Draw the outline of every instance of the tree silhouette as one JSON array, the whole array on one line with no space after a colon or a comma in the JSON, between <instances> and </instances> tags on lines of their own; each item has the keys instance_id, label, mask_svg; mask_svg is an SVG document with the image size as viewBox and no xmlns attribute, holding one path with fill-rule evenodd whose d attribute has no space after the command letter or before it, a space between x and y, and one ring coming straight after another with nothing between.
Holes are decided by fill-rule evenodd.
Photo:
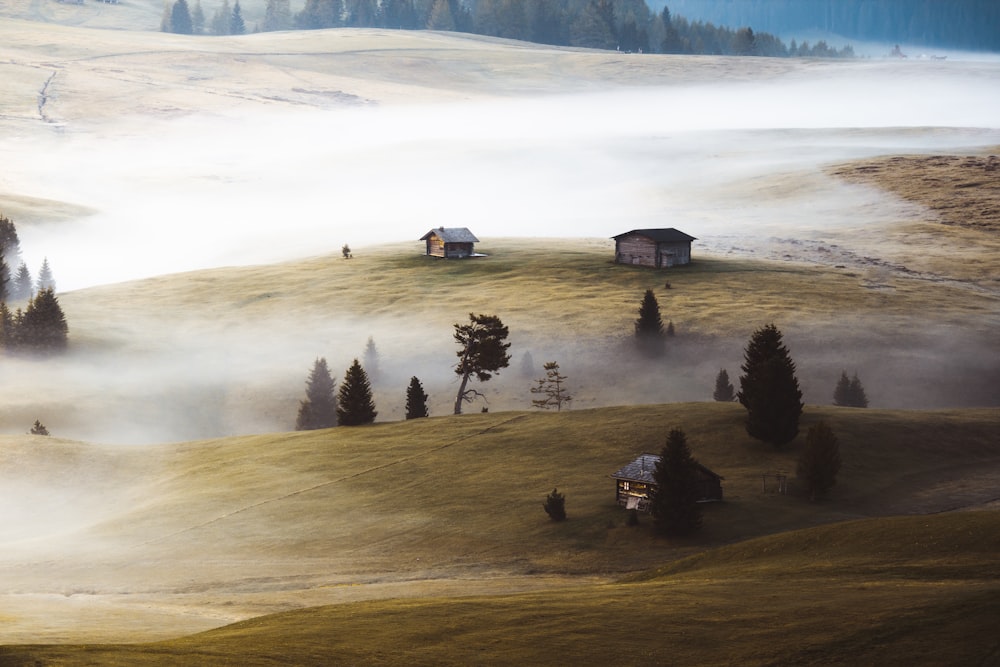
<instances>
[{"instance_id":1,"label":"tree silhouette","mask_svg":"<svg viewBox=\"0 0 1000 667\"><path fill-rule=\"evenodd\" d=\"M463 402L471 402L476 396L483 396L477 390L467 388L469 380L474 375L479 382L487 382L493 374L509 365L510 355L506 353L511 344L505 342L509 333L508 329L497 316L469 313L470 323L465 325L455 324L454 340L461 346L457 353L459 360L454 372L460 377L460 383L454 407L454 414L461 414Z\"/></svg>"},{"instance_id":2,"label":"tree silhouette","mask_svg":"<svg viewBox=\"0 0 1000 667\"><path fill-rule=\"evenodd\" d=\"M364 361L363 366L368 374L369 378L373 381L379 377L379 354L373 338L373 336L368 337L363 357Z\"/></svg>"},{"instance_id":3,"label":"tree silhouette","mask_svg":"<svg viewBox=\"0 0 1000 667\"><path fill-rule=\"evenodd\" d=\"M650 501L650 511L653 517L656 531L664 536L678 536L687 535L699 530L702 524L701 510L698 501L700 497L700 483L697 462L692 456L688 447L685 433L680 429L674 428L670 432L660 458L652 472L656 486Z\"/></svg>"},{"instance_id":4,"label":"tree silhouette","mask_svg":"<svg viewBox=\"0 0 1000 667\"><path fill-rule=\"evenodd\" d=\"M337 404L334 392L335 387L325 358L317 358L306 382L306 400L300 403L295 430L312 430L332 427L337 425Z\"/></svg>"},{"instance_id":5,"label":"tree silhouette","mask_svg":"<svg viewBox=\"0 0 1000 667\"><path fill-rule=\"evenodd\" d=\"M242 35L246 33L246 29L239 0L235 0L229 20L229 34L234 35Z\"/></svg>"},{"instance_id":6,"label":"tree silhouette","mask_svg":"<svg viewBox=\"0 0 1000 667\"><path fill-rule=\"evenodd\" d=\"M55 290L56 285L47 257L45 257L39 272L36 283L36 292L40 292L46 289Z\"/></svg>"},{"instance_id":7,"label":"tree silhouette","mask_svg":"<svg viewBox=\"0 0 1000 667\"><path fill-rule=\"evenodd\" d=\"M636 341L640 352L647 356L653 357L660 356L664 353L664 331L658 302L652 290L646 289L639 311L639 317L635 323L635 331Z\"/></svg>"},{"instance_id":8,"label":"tree silhouette","mask_svg":"<svg viewBox=\"0 0 1000 667\"><path fill-rule=\"evenodd\" d=\"M64 350L68 343L68 326L63 312L53 290L50 288L41 290L29 303L20 320L15 319L16 336L20 347L29 351L44 354Z\"/></svg>"},{"instance_id":9,"label":"tree silhouette","mask_svg":"<svg viewBox=\"0 0 1000 667\"><path fill-rule=\"evenodd\" d=\"M782 341L782 334L772 323L753 332L745 351L745 361L741 368L744 374L740 378L739 402L747 409L746 430L750 436L778 446L788 443L797 436L799 420L803 409L802 396L795 373L795 365Z\"/></svg>"},{"instance_id":10,"label":"tree silhouette","mask_svg":"<svg viewBox=\"0 0 1000 667\"><path fill-rule=\"evenodd\" d=\"M354 359L352 364L348 369L339 389L338 396L337 414L340 425L345 426L351 426L369 424L373 422L377 416L368 377L358 359Z\"/></svg>"},{"instance_id":11,"label":"tree silhouette","mask_svg":"<svg viewBox=\"0 0 1000 667\"><path fill-rule=\"evenodd\" d=\"M552 492L546 497L546 501L543 506L550 519L557 522L564 521L567 517L565 507L565 495L558 492L557 488L554 488Z\"/></svg>"},{"instance_id":12,"label":"tree silhouette","mask_svg":"<svg viewBox=\"0 0 1000 667\"><path fill-rule=\"evenodd\" d=\"M14 300L22 300L29 299L33 296L34 292L33 288L34 282L26 263L22 262L19 267L13 281L12 287L10 290L10 297Z\"/></svg>"},{"instance_id":13,"label":"tree silhouette","mask_svg":"<svg viewBox=\"0 0 1000 667\"><path fill-rule=\"evenodd\" d=\"M548 409L554 406L559 412L563 403L567 403L573 399L567 392L564 386L566 376L561 375L558 363L554 361L543 364L547 376L536 380L537 386L530 388L531 394L542 394L543 398L531 400L533 407Z\"/></svg>"},{"instance_id":14,"label":"tree silhouette","mask_svg":"<svg viewBox=\"0 0 1000 667\"><path fill-rule=\"evenodd\" d=\"M412 377L406 393L406 419L426 418L429 414L427 404L428 395L424 391L418 377Z\"/></svg>"},{"instance_id":15,"label":"tree silhouette","mask_svg":"<svg viewBox=\"0 0 1000 667\"><path fill-rule=\"evenodd\" d=\"M713 395L714 401L726 402L730 402L734 401L736 397L733 384L730 381L726 369L721 369L716 377L715 388Z\"/></svg>"},{"instance_id":16,"label":"tree silhouette","mask_svg":"<svg viewBox=\"0 0 1000 667\"><path fill-rule=\"evenodd\" d=\"M846 371L842 371L842 375L835 388L834 395L834 404L838 406L864 408L868 407L868 399L865 391L856 373L849 380L846 374Z\"/></svg>"},{"instance_id":17,"label":"tree silhouette","mask_svg":"<svg viewBox=\"0 0 1000 667\"><path fill-rule=\"evenodd\" d=\"M47 428L38 420L36 420L33 425L30 431L30 434L34 435L49 436L50 434Z\"/></svg>"},{"instance_id":18,"label":"tree silhouette","mask_svg":"<svg viewBox=\"0 0 1000 667\"><path fill-rule=\"evenodd\" d=\"M177 0L172 4L170 23L171 32L178 34L187 34L189 35L193 33L193 25L189 7L186 0Z\"/></svg>"},{"instance_id":19,"label":"tree silhouette","mask_svg":"<svg viewBox=\"0 0 1000 667\"><path fill-rule=\"evenodd\" d=\"M797 465L797 476L803 483L810 500L815 501L826 495L835 484L841 465L838 439L826 422L820 421L810 427L807 433L805 446Z\"/></svg>"}]
</instances>

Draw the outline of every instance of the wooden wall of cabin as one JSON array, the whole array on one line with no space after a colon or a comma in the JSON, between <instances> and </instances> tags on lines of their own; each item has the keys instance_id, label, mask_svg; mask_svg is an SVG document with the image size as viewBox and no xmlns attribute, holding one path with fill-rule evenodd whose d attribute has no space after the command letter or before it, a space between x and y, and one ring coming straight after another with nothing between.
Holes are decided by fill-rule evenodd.
<instances>
[{"instance_id":1,"label":"wooden wall of cabin","mask_svg":"<svg viewBox=\"0 0 1000 667\"><path fill-rule=\"evenodd\" d=\"M657 244L647 237L635 235L621 238L616 241L616 262L622 264L631 264L656 267Z\"/></svg>"}]
</instances>

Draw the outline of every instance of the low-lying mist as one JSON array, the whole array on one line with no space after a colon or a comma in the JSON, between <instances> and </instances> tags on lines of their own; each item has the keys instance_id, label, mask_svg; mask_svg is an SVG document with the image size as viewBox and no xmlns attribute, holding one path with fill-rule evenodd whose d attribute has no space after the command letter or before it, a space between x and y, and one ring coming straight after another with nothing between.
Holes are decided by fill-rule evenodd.
<instances>
[{"instance_id":1,"label":"low-lying mist","mask_svg":"<svg viewBox=\"0 0 1000 667\"><path fill-rule=\"evenodd\" d=\"M270 263L337 252L347 242L357 253L377 243L411 241L414 255L423 252L418 238L433 226L467 226L479 237L607 237L634 228L676 227L697 237L695 253L766 257L774 237L822 240L832 237L863 255L881 251L867 245L883 226L903 221L913 208L876 190L838 182L823 171L829 164L884 154L973 151L1000 144L998 64L859 61L755 83L727 82L512 99L477 98L461 103L230 114L218 110L179 118L127 117L112 131L70 125L35 136L0 139L0 155L18 170L3 177L5 191L80 205L98 212L78 220L18 225L25 257L34 272L47 256L61 292L202 268ZM434 415L449 414L456 390L451 329L413 315L404 325L359 314L328 313L317 303L315 312L278 321L248 319L240 330L200 332L183 314L115 327L74 338L74 312L67 310L74 350L57 364L5 358L3 368L21 387L4 392L3 430L23 433L39 418L60 436L105 442L143 443L291 429L314 358L326 356L337 382L371 335L383 354L382 373L373 378L380 419L402 419L406 384L413 374L425 381ZM744 340L685 340L677 346L685 361L643 378L649 367L639 359L619 364L621 340L582 335L578 341L521 340L512 328L513 366L484 387L490 410L529 408L528 388L545 360L558 359L579 395L574 407L709 399L716 370L726 366L735 383ZM860 372L875 407L915 407L984 403L956 392L966 368L978 370L977 387L998 374L974 363L981 341L972 336L962 354L933 355L949 346L928 341L918 364L907 350L842 341L839 356L817 336L800 342L805 400L828 404L841 369ZM944 374L948 382L924 391L916 381L927 373ZM532 377L515 369L525 351L531 352L538 369ZM456 323L473 307L466 303L448 303ZM143 332L148 341L116 340L116 331ZM878 358L892 375L873 372Z\"/></svg>"}]
</instances>

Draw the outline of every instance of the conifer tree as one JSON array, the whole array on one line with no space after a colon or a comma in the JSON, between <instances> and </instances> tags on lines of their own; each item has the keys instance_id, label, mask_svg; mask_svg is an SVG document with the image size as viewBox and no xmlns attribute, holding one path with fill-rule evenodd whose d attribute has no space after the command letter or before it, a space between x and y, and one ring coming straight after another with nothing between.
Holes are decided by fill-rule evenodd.
<instances>
[{"instance_id":1,"label":"conifer tree","mask_svg":"<svg viewBox=\"0 0 1000 667\"><path fill-rule=\"evenodd\" d=\"M0 301L0 349L7 349L16 347L15 319L5 302Z\"/></svg>"},{"instance_id":2,"label":"conifer tree","mask_svg":"<svg viewBox=\"0 0 1000 667\"><path fill-rule=\"evenodd\" d=\"M713 400L721 402L731 402L735 400L734 386L730 381L726 369L720 369L715 382L715 389L713 393Z\"/></svg>"},{"instance_id":3,"label":"conifer tree","mask_svg":"<svg viewBox=\"0 0 1000 667\"><path fill-rule=\"evenodd\" d=\"M19 237L14 223L7 217L0 215L0 255L6 261L7 265L11 267L19 265L21 261L21 250Z\"/></svg>"},{"instance_id":4,"label":"conifer tree","mask_svg":"<svg viewBox=\"0 0 1000 667\"><path fill-rule=\"evenodd\" d=\"M435 0L428 21L427 27L429 30L446 31L454 31L456 27L455 19L451 10L450 3L446 0Z\"/></svg>"},{"instance_id":5,"label":"conifer tree","mask_svg":"<svg viewBox=\"0 0 1000 667\"><path fill-rule=\"evenodd\" d=\"M685 433L680 429L675 428L670 431L660 457L653 472L656 487L650 501L650 509L657 532L666 536L678 536L687 535L699 530L702 524L701 510L698 501L700 497L700 482L696 460L692 456L688 447Z\"/></svg>"},{"instance_id":6,"label":"conifer tree","mask_svg":"<svg viewBox=\"0 0 1000 667\"><path fill-rule=\"evenodd\" d=\"M45 257L37 278L36 285L36 293L48 289L55 291L56 285L47 257Z\"/></svg>"},{"instance_id":7,"label":"conifer tree","mask_svg":"<svg viewBox=\"0 0 1000 667\"><path fill-rule=\"evenodd\" d=\"M262 29L265 31L277 31L286 30L290 28L292 24L290 4L290 0L267 0L265 7L265 14Z\"/></svg>"},{"instance_id":8,"label":"conifer tree","mask_svg":"<svg viewBox=\"0 0 1000 667\"><path fill-rule=\"evenodd\" d=\"M476 315L469 313L470 323L465 325L455 324L454 340L461 346L457 353L459 360L454 372L461 378L454 408L454 414L461 414L462 402L470 402L477 396L482 396L478 391L468 388L468 382L473 375L481 382L487 382L496 372L509 366L510 356L507 352L511 344L505 342L509 333L508 329L496 315Z\"/></svg>"},{"instance_id":9,"label":"conifer tree","mask_svg":"<svg viewBox=\"0 0 1000 667\"><path fill-rule=\"evenodd\" d=\"M371 381L378 379L380 373L379 362L379 354L376 345L372 336L369 336L366 345L363 358L364 360L363 366L368 374Z\"/></svg>"},{"instance_id":10,"label":"conifer tree","mask_svg":"<svg viewBox=\"0 0 1000 667\"><path fill-rule=\"evenodd\" d=\"M246 29L239 0L235 0L229 20L229 35L242 35L246 33Z\"/></svg>"},{"instance_id":11,"label":"conifer tree","mask_svg":"<svg viewBox=\"0 0 1000 667\"><path fill-rule=\"evenodd\" d=\"M223 0L223 4L219 7L213 15L211 23L211 30L212 34L220 36L229 34L230 24L230 20L232 12L231 6L228 0Z\"/></svg>"},{"instance_id":12,"label":"conifer tree","mask_svg":"<svg viewBox=\"0 0 1000 667\"><path fill-rule=\"evenodd\" d=\"M369 424L375 420L377 412L373 401L371 387L366 373L358 360L356 358L347 371L338 393L337 415L339 423L343 426L349 426Z\"/></svg>"},{"instance_id":13,"label":"conifer tree","mask_svg":"<svg viewBox=\"0 0 1000 667\"><path fill-rule=\"evenodd\" d=\"M425 392L418 378L412 377L406 393L406 420L428 417L429 413L427 405L428 396Z\"/></svg>"},{"instance_id":14,"label":"conifer tree","mask_svg":"<svg viewBox=\"0 0 1000 667\"><path fill-rule=\"evenodd\" d=\"M838 439L827 423L820 421L810 427L807 432L805 446L797 465L797 476L803 483L810 500L814 501L825 496L835 484L841 465Z\"/></svg>"},{"instance_id":15,"label":"conifer tree","mask_svg":"<svg viewBox=\"0 0 1000 667\"><path fill-rule=\"evenodd\" d=\"M561 375L558 362L546 362L543 366L546 372L546 377L536 380L537 386L530 388L531 394L542 394L543 398L531 400L533 407L548 409L554 406L560 412L562 405L571 401L572 397L567 392L564 384L567 377Z\"/></svg>"},{"instance_id":16,"label":"conifer tree","mask_svg":"<svg viewBox=\"0 0 1000 667\"><path fill-rule=\"evenodd\" d=\"M50 434L47 428L38 420L36 420L33 425L30 431L31 434L34 435L49 436Z\"/></svg>"},{"instance_id":17,"label":"conifer tree","mask_svg":"<svg viewBox=\"0 0 1000 667\"><path fill-rule=\"evenodd\" d=\"M15 323L16 335L22 348L39 353L48 353L65 349L68 342L68 326L64 314L52 289L48 288L40 291L29 303L19 323Z\"/></svg>"},{"instance_id":18,"label":"conifer tree","mask_svg":"<svg viewBox=\"0 0 1000 667\"><path fill-rule=\"evenodd\" d=\"M0 302L6 302L11 296L11 291L13 287L10 270L3 256L2 247L0 247Z\"/></svg>"},{"instance_id":19,"label":"conifer tree","mask_svg":"<svg viewBox=\"0 0 1000 667\"><path fill-rule=\"evenodd\" d=\"M337 425L337 403L334 391L335 387L325 358L318 358L315 362L306 383L306 400L300 403L295 430L314 430L332 427Z\"/></svg>"},{"instance_id":20,"label":"conifer tree","mask_svg":"<svg viewBox=\"0 0 1000 667\"><path fill-rule=\"evenodd\" d=\"M835 388L834 393L834 404L838 406L866 408L868 405L868 401L866 393L856 373L849 380L846 374L846 371L842 371L842 375Z\"/></svg>"},{"instance_id":21,"label":"conifer tree","mask_svg":"<svg viewBox=\"0 0 1000 667\"><path fill-rule=\"evenodd\" d=\"M204 33L206 20L203 8L201 4L201 0L195 0L191 10L192 34L199 35Z\"/></svg>"},{"instance_id":22,"label":"conifer tree","mask_svg":"<svg viewBox=\"0 0 1000 667\"><path fill-rule=\"evenodd\" d=\"M175 0L172 6L170 22L171 32L178 34L193 34L192 20L189 7L186 0Z\"/></svg>"},{"instance_id":23,"label":"conifer tree","mask_svg":"<svg viewBox=\"0 0 1000 667\"><path fill-rule=\"evenodd\" d=\"M739 401L747 409L746 430L750 436L781 447L796 437L803 407L802 396L795 373L795 365L782 341L782 334L772 323L753 332L745 351L745 358L740 379Z\"/></svg>"},{"instance_id":24,"label":"conifer tree","mask_svg":"<svg viewBox=\"0 0 1000 667\"><path fill-rule=\"evenodd\" d=\"M635 334L638 347L641 353L650 357L661 356L664 352L664 331L658 302L652 289L647 289L642 300L639 311L639 317L635 323Z\"/></svg>"}]
</instances>

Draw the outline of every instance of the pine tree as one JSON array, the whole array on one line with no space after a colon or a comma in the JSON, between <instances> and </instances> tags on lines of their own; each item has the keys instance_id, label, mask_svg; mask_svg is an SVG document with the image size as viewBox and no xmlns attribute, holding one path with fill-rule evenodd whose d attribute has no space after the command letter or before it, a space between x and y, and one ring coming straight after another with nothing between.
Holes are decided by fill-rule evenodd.
<instances>
[{"instance_id":1,"label":"pine tree","mask_svg":"<svg viewBox=\"0 0 1000 667\"><path fill-rule=\"evenodd\" d=\"M454 31L456 28L455 20L448 0L435 0L428 21L427 27L429 30L446 31Z\"/></svg>"},{"instance_id":2,"label":"pine tree","mask_svg":"<svg viewBox=\"0 0 1000 667\"><path fill-rule=\"evenodd\" d=\"M552 520L557 522L566 520L567 517L565 507L565 495L558 492L557 488L554 488L552 492L546 497L546 501L543 506L546 513Z\"/></svg>"},{"instance_id":3,"label":"pine tree","mask_svg":"<svg viewBox=\"0 0 1000 667\"><path fill-rule=\"evenodd\" d=\"M461 379L454 408L454 414L461 414L462 402L471 402L476 396L481 396L480 392L468 388L468 383L473 374L481 382L487 382L496 372L509 366L510 355L506 353L511 344L505 342L509 333L508 329L496 315L476 315L469 313L470 323L465 325L455 324L454 340L461 346L457 353L459 361L455 368L455 372Z\"/></svg>"},{"instance_id":4,"label":"pine tree","mask_svg":"<svg viewBox=\"0 0 1000 667\"><path fill-rule=\"evenodd\" d=\"M713 393L713 400L723 402L731 402L735 400L734 386L730 381L726 369L721 369L717 376L715 384L715 389Z\"/></svg>"},{"instance_id":5,"label":"pine tree","mask_svg":"<svg viewBox=\"0 0 1000 667\"><path fill-rule=\"evenodd\" d=\"M232 13L231 7L228 0L223 0L223 4L219 7L213 15L211 23L211 32L215 35L220 36L229 34L230 24L230 20Z\"/></svg>"},{"instance_id":6,"label":"pine tree","mask_svg":"<svg viewBox=\"0 0 1000 667\"><path fill-rule=\"evenodd\" d=\"M52 289L42 289L29 303L20 322L15 324L16 334L22 348L39 353L48 353L65 349L68 343L68 326L64 314Z\"/></svg>"},{"instance_id":7,"label":"pine tree","mask_svg":"<svg viewBox=\"0 0 1000 667\"><path fill-rule=\"evenodd\" d=\"M370 380L374 381L380 376L379 358L379 354L376 346L373 337L369 336L365 348L363 357L364 361L363 366L368 374Z\"/></svg>"},{"instance_id":8,"label":"pine tree","mask_svg":"<svg viewBox=\"0 0 1000 667\"><path fill-rule=\"evenodd\" d=\"M315 361L306 384L306 400L300 403L295 430L312 430L332 427L337 425L337 405L335 393L335 387L325 358L319 358Z\"/></svg>"},{"instance_id":9,"label":"pine tree","mask_svg":"<svg viewBox=\"0 0 1000 667\"><path fill-rule=\"evenodd\" d=\"M34 282L26 263L22 262L15 276L12 289L10 291L10 295L13 300L23 300L32 298L34 292L33 288Z\"/></svg>"},{"instance_id":10,"label":"pine tree","mask_svg":"<svg viewBox=\"0 0 1000 667\"><path fill-rule=\"evenodd\" d=\"M750 436L778 446L788 443L798 434L798 426L803 407L802 396L795 373L795 365L782 341L782 334L772 323L754 332L745 350L745 358L740 379L739 401L747 409L746 430Z\"/></svg>"},{"instance_id":11,"label":"pine tree","mask_svg":"<svg viewBox=\"0 0 1000 667\"><path fill-rule=\"evenodd\" d=\"M700 497L700 482L696 460L692 457L683 431L675 428L671 430L653 473L656 486L650 501L650 509L657 532L666 536L678 536L687 535L699 530L702 524L701 510L698 501Z\"/></svg>"},{"instance_id":12,"label":"pine tree","mask_svg":"<svg viewBox=\"0 0 1000 667\"><path fill-rule=\"evenodd\" d=\"M16 344L15 319L5 302L0 301L0 349L5 349L14 348Z\"/></svg>"},{"instance_id":13,"label":"pine tree","mask_svg":"<svg viewBox=\"0 0 1000 667\"><path fill-rule=\"evenodd\" d=\"M36 293L48 289L55 291L56 285L47 257L45 257L37 278L36 285Z\"/></svg>"},{"instance_id":14,"label":"pine tree","mask_svg":"<svg viewBox=\"0 0 1000 667\"><path fill-rule=\"evenodd\" d=\"M548 409L554 406L560 412L562 404L570 402L572 398L567 392L564 386L566 376L561 375L558 363L554 361L543 364L547 376L536 380L537 386L530 388L531 394L542 394L544 398L531 400L533 407Z\"/></svg>"},{"instance_id":15,"label":"pine tree","mask_svg":"<svg viewBox=\"0 0 1000 667\"><path fill-rule=\"evenodd\" d=\"M30 434L34 435L49 436L50 434L47 428L38 420L36 420L33 425L30 431Z\"/></svg>"},{"instance_id":16,"label":"pine tree","mask_svg":"<svg viewBox=\"0 0 1000 667\"><path fill-rule=\"evenodd\" d=\"M267 0L265 10L263 25L262 29L265 31L279 31L289 29L292 25L290 4L290 0Z\"/></svg>"},{"instance_id":17,"label":"pine tree","mask_svg":"<svg viewBox=\"0 0 1000 667\"><path fill-rule=\"evenodd\" d=\"M339 423L343 426L349 426L369 424L375 420L377 413L372 397L372 393L368 377L358 360L354 359L353 363L348 369L339 390L338 397L337 414Z\"/></svg>"},{"instance_id":18,"label":"pine tree","mask_svg":"<svg viewBox=\"0 0 1000 667\"><path fill-rule=\"evenodd\" d=\"M189 7L186 0L175 0L172 7L170 20L171 32L178 34L193 34L192 20Z\"/></svg>"},{"instance_id":19,"label":"pine tree","mask_svg":"<svg viewBox=\"0 0 1000 667\"><path fill-rule=\"evenodd\" d=\"M819 421L807 430L805 447L797 465L797 476L803 483L810 500L814 501L825 496L835 484L841 465L838 439L826 422Z\"/></svg>"},{"instance_id":20,"label":"pine tree","mask_svg":"<svg viewBox=\"0 0 1000 667\"><path fill-rule=\"evenodd\" d=\"M0 250L0 256L10 266L18 266L21 262L21 250L19 237L14 223L7 217L0 215Z\"/></svg>"},{"instance_id":21,"label":"pine tree","mask_svg":"<svg viewBox=\"0 0 1000 667\"><path fill-rule=\"evenodd\" d=\"M868 399L865 391L856 373L849 380L845 371L843 371L834 391L834 404L838 406L864 408L868 407Z\"/></svg>"},{"instance_id":22,"label":"pine tree","mask_svg":"<svg viewBox=\"0 0 1000 667\"><path fill-rule=\"evenodd\" d=\"M191 8L192 34L200 35L204 33L205 27L205 15L200 0L196 0Z\"/></svg>"},{"instance_id":23,"label":"pine tree","mask_svg":"<svg viewBox=\"0 0 1000 667\"><path fill-rule=\"evenodd\" d=\"M849 387L853 407L867 408L869 403L866 393L856 373L852 377Z\"/></svg>"},{"instance_id":24,"label":"pine tree","mask_svg":"<svg viewBox=\"0 0 1000 667\"><path fill-rule=\"evenodd\" d=\"M429 414L427 403L428 396L424 391L422 386L418 378L415 375L411 380L406 393L406 419L426 418Z\"/></svg>"},{"instance_id":25,"label":"pine tree","mask_svg":"<svg viewBox=\"0 0 1000 667\"><path fill-rule=\"evenodd\" d=\"M641 353L650 357L661 356L665 351L663 326L658 302L652 290L646 289L639 311L639 317L635 323L635 334L638 347Z\"/></svg>"},{"instance_id":26,"label":"pine tree","mask_svg":"<svg viewBox=\"0 0 1000 667\"><path fill-rule=\"evenodd\" d=\"M11 296L11 292L13 287L10 270L3 256L3 248L0 246L0 302L6 302Z\"/></svg>"},{"instance_id":27,"label":"pine tree","mask_svg":"<svg viewBox=\"0 0 1000 667\"><path fill-rule=\"evenodd\" d=\"M235 0L229 20L229 35L242 35L246 33L246 29L239 0Z\"/></svg>"}]
</instances>

